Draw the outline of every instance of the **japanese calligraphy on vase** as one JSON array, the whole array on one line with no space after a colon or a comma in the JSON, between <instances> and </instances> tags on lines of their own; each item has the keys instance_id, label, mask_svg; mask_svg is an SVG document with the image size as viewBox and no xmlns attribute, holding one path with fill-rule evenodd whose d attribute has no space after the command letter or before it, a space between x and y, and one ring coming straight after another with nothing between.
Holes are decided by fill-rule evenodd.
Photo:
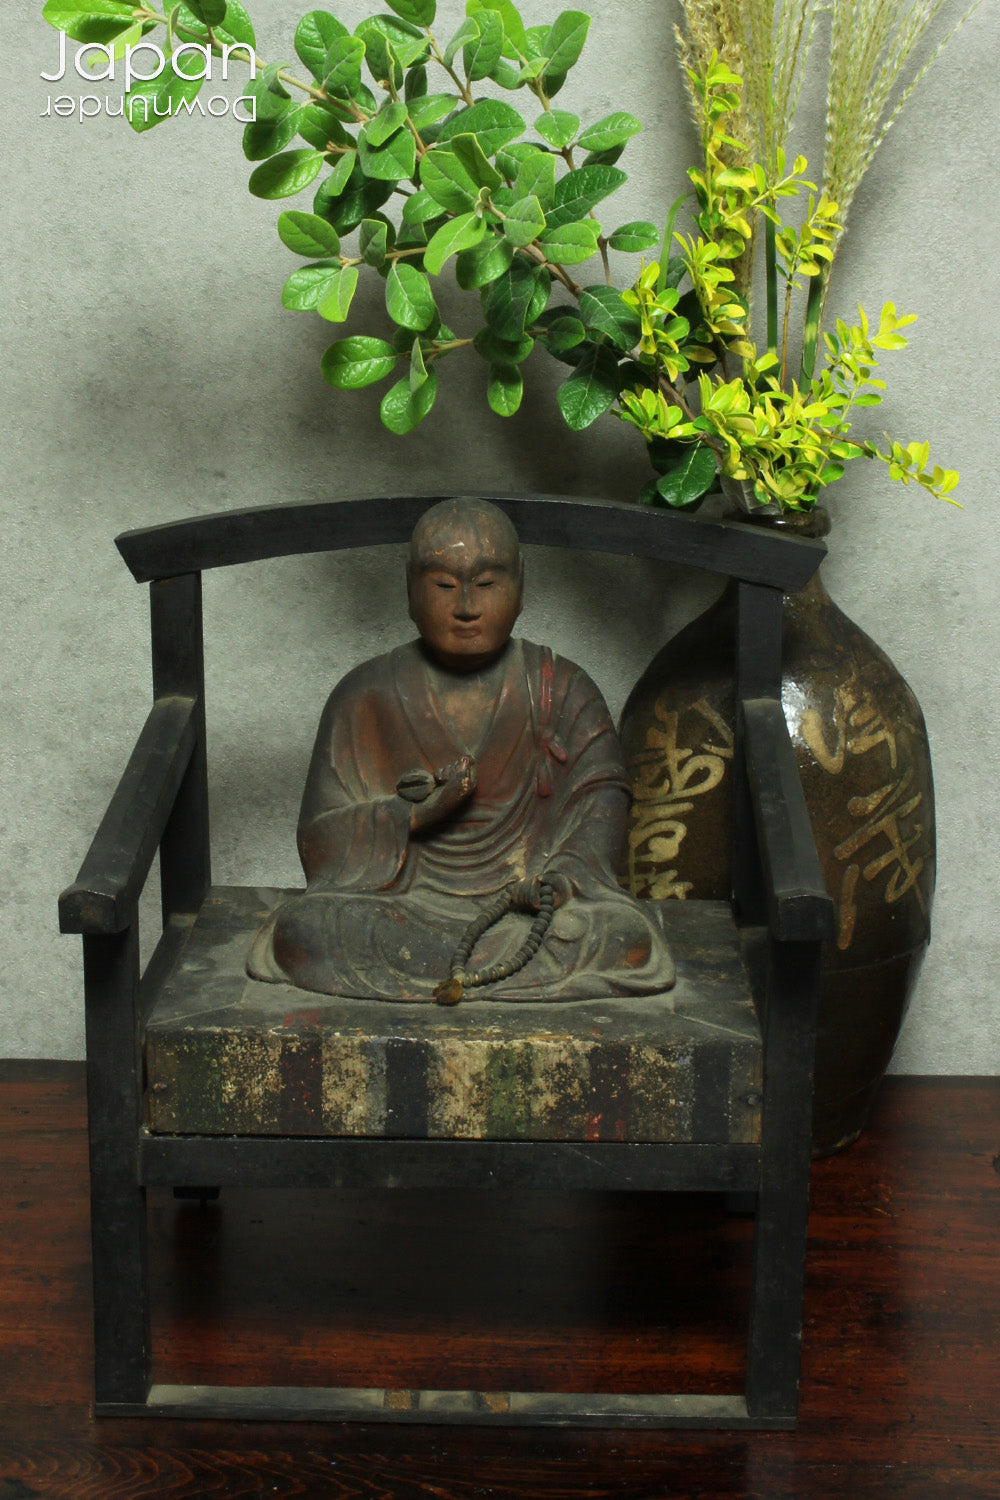
<instances>
[{"instance_id":1,"label":"japanese calligraphy on vase","mask_svg":"<svg viewBox=\"0 0 1000 1500\"><path fill-rule=\"evenodd\" d=\"M934 799L930 757L922 713L910 688L883 651L833 604L818 574L801 593L785 600L782 699L826 882L836 908L836 937L824 950L817 1079L817 1132L823 1150L858 1135L878 1080L887 1064L929 936L935 872ZM714 606L674 638L653 661L627 701L620 730L634 796L623 879L635 894L649 898L725 900L730 896L735 596L729 589Z\"/></svg>"}]
</instances>

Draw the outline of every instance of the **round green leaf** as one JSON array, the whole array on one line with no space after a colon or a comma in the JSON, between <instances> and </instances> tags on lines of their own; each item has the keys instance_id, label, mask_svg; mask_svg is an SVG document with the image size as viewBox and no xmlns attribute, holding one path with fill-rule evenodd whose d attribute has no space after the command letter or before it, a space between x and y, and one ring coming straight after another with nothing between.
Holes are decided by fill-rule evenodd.
<instances>
[{"instance_id":1,"label":"round green leaf","mask_svg":"<svg viewBox=\"0 0 1000 1500\"><path fill-rule=\"evenodd\" d=\"M637 118L626 111L617 111L606 116L588 128L580 135L577 143L580 147L589 151L602 151L623 145L642 129L641 124Z\"/></svg>"},{"instance_id":2,"label":"round green leaf","mask_svg":"<svg viewBox=\"0 0 1000 1500\"><path fill-rule=\"evenodd\" d=\"M345 147L354 145L353 138L349 136L342 123L329 109L317 104L312 104L298 108L299 133L311 146L326 153L333 147Z\"/></svg>"},{"instance_id":3,"label":"round green leaf","mask_svg":"<svg viewBox=\"0 0 1000 1500\"><path fill-rule=\"evenodd\" d=\"M340 250L340 239L332 225L315 214L297 210L282 212L277 221L278 233L283 243L296 254L313 258L338 255Z\"/></svg>"},{"instance_id":4,"label":"round green leaf","mask_svg":"<svg viewBox=\"0 0 1000 1500\"><path fill-rule=\"evenodd\" d=\"M461 48L469 42L477 39L480 33L478 23L474 17L468 16L461 24L449 40L443 55L446 67L452 67L456 55Z\"/></svg>"},{"instance_id":5,"label":"round green leaf","mask_svg":"<svg viewBox=\"0 0 1000 1500\"><path fill-rule=\"evenodd\" d=\"M435 275L439 274L446 260L452 255L476 245L486 234L486 226L482 219L473 213L466 213L448 221L433 235L424 254L424 265L427 271Z\"/></svg>"},{"instance_id":6,"label":"round green leaf","mask_svg":"<svg viewBox=\"0 0 1000 1500\"><path fill-rule=\"evenodd\" d=\"M427 95L428 83L426 64L416 64L407 70L404 85L404 101L408 104L412 101L416 101Z\"/></svg>"},{"instance_id":7,"label":"round green leaf","mask_svg":"<svg viewBox=\"0 0 1000 1500\"><path fill-rule=\"evenodd\" d=\"M709 490L716 477L716 459L712 450L705 446L699 444L685 447L677 461L667 470L660 474L655 484L657 496L671 508L682 508L694 504Z\"/></svg>"},{"instance_id":8,"label":"round green leaf","mask_svg":"<svg viewBox=\"0 0 1000 1500\"><path fill-rule=\"evenodd\" d=\"M407 109L402 101L389 99L363 128L362 137L370 147L376 148L382 145L405 124L407 117Z\"/></svg>"},{"instance_id":9,"label":"round green leaf","mask_svg":"<svg viewBox=\"0 0 1000 1500\"><path fill-rule=\"evenodd\" d=\"M322 374L327 381L338 389L351 390L361 389L386 377L395 369L399 356L384 340L366 336L354 336L336 342L327 349L321 363Z\"/></svg>"},{"instance_id":10,"label":"round green leaf","mask_svg":"<svg viewBox=\"0 0 1000 1500\"><path fill-rule=\"evenodd\" d=\"M481 293L482 310L488 324L499 337L513 342L519 340L547 303L551 285L549 274L542 268L529 265L524 257L516 255L506 272L492 281Z\"/></svg>"},{"instance_id":11,"label":"round green leaf","mask_svg":"<svg viewBox=\"0 0 1000 1500\"><path fill-rule=\"evenodd\" d=\"M390 52L393 60L391 69L393 85L398 89L402 89L404 78L403 70L412 63L425 60L429 50L427 40L420 31L403 20L388 16L377 15L361 21L355 29L355 35L364 42L366 62L373 79L379 84L390 79Z\"/></svg>"},{"instance_id":12,"label":"round green leaf","mask_svg":"<svg viewBox=\"0 0 1000 1500\"><path fill-rule=\"evenodd\" d=\"M340 273L341 267L339 261L321 261L311 265L299 268L288 277L282 291L282 305L289 310L305 311L315 310Z\"/></svg>"},{"instance_id":13,"label":"round green leaf","mask_svg":"<svg viewBox=\"0 0 1000 1500\"><path fill-rule=\"evenodd\" d=\"M614 230L608 241L610 247L618 251L630 253L640 253L657 246L660 241L660 232L657 226L647 221L632 221Z\"/></svg>"},{"instance_id":14,"label":"round green leaf","mask_svg":"<svg viewBox=\"0 0 1000 1500\"><path fill-rule=\"evenodd\" d=\"M585 13L577 11L565 11L560 14L550 28L546 45L549 60L545 70L546 81L555 78L562 79L581 54L588 34L591 18Z\"/></svg>"},{"instance_id":15,"label":"round green leaf","mask_svg":"<svg viewBox=\"0 0 1000 1500\"><path fill-rule=\"evenodd\" d=\"M319 187L313 201L313 211L333 224L343 237L358 226L364 218L373 216L392 195L393 184L367 178L356 164L356 158L353 154L339 158L332 172Z\"/></svg>"},{"instance_id":16,"label":"round green leaf","mask_svg":"<svg viewBox=\"0 0 1000 1500\"><path fill-rule=\"evenodd\" d=\"M282 116L272 119L262 119L246 124L243 135L243 149L245 157L251 161L261 161L282 151L299 132L300 123L299 110L293 108Z\"/></svg>"},{"instance_id":17,"label":"round green leaf","mask_svg":"<svg viewBox=\"0 0 1000 1500\"><path fill-rule=\"evenodd\" d=\"M485 359L494 365L518 365L531 354L534 345L534 339L527 335L515 342L500 339L489 327L483 327L475 336L473 342L477 352Z\"/></svg>"},{"instance_id":18,"label":"round green leaf","mask_svg":"<svg viewBox=\"0 0 1000 1500\"><path fill-rule=\"evenodd\" d=\"M432 369L416 390L412 390L410 381L407 377L394 384L383 398L380 409L381 420L388 429L398 435L405 435L412 431L433 407L438 387L438 379L436 371Z\"/></svg>"},{"instance_id":19,"label":"round green leaf","mask_svg":"<svg viewBox=\"0 0 1000 1500\"><path fill-rule=\"evenodd\" d=\"M627 181L627 174L615 166L583 166L570 172L557 182L554 197L554 204L547 214L549 227L553 228L563 224L584 219L595 206Z\"/></svg>"},{"instance_id":20,"label":"round green leaf","mask_svg":"<svg viewBox=\"0 0 1000 1500\"><path fill-rule=\"evenodd\" d=\"M439 146L425 153L420 164L420 178L422 185L435 201L445 210L459 214L472 208L477 198L477 187L454 153Z\"/></svg>"},{"instance_id":21,"label":"round green leaf","mask_svg":"<svg viewBox=\"0 0 1000 1500\"><path fill-rule=\"evenodd\" d=\"M409 385L411 393L416 393L419 389L429 379L429 373L423 355L423 344L419 337L414 340L411 349L411 361L409 377Z\"/></svg>"},{"instance_id":22,"label":"round green leaf","mask_svg":"<svg viewBox=\"0 0 1000 1500\"><path fill-rule=\"evenodd\" d=\"M390 9L405 21L413 25L424 27L429 26L433 23L436 13L436 0L387 0Z\"/></svg>"},{"instance_id":23,"label":"round green leaf","mask_svg":"<svg viewBox=\"0 0 1000 1500\"><path fill-rule=\"evenodd\" d=\"M486 237L476 246L459 254L455 269L457 282L463 290L474 290L488 285L508 269L515 255L515 247L508 239L492 234Z\"/></svg>"},{"instance_id":24,"label":"round green leaf","mask_svg":"<svg viewBox=\"0 0 1000 1500\"><path fill-rule=\"evenodd\" d=\"M131 23L134 19L133 11L134 7L123 0L46 0L42 13L44 19L56 29L66 30L69 25L83 16L99 16L127 20Z\"/></svg>"},{"instance_id":25,"label":"round green leaf","mask_svg":"<svg viewBox=\"0 0 1000 1500\"><path fill-rule=\"evenodd\" d=\"M215 27L223 22L226 11L226 0L187 0L188 9L207 26Z\"/></svg>"},{"instance_id":26,"label":"round green leaf","mask_svg":"<svg viewBox=\"0 0 1000 1500\"><path fill-rule=\"evenodd\" d=\"M512 106L501 100L483 99L451 116L440 132L439 142L443 142L460 133L474 133L485 156L493 156L503 146L519 137L526 128L525 121Z\"/></svg>"},{"instance_id":27,"label":"round green leaf","mask_svg":"<svg viewBox=\"0 0 1000 1500\"><path fill-rule=\"evenodd\" d=\"M503 22L495 11L482 11L474 18L478 29L478 35L465 44L463 51L463 63L469 81L476 81L489 77L500 61L504 42Z\"/></svg>"},{"instance_id":28,"label":"round green leaf","mask_svg":"<svg viewBox=\"0 0 1000 1500\"><path fill-rule=\"evenodd\" d=\"M294 43L296 54L317 80L321 80L328 52L336 38L349 36L348 28L326 11L313 11L303 16L296 29Z\"/></svg>"},{"instance_id":29,"label":"round green leaf","mask_svg":"<svg viewBox=\"0 0 1000 1500\"><path fill-rule=\"evenodd\" d=\"M358 266L345 266L332 278L317 305L316 310L325 320L333 322L344 322L347 318L359 278Z\"/></svg>"},{"instance_id":30,"label":"round green leaf","mask_svg":"<svg viewBox=\"0 0 1000 1500\"><path fill-rule=\"evenodd\" d=\"M383 219L366 219L361 222L359 233L359 252L364 262L380 270L384 264L389 244L389 224Z\"/></svg>"},{"instance_id":31,"label":"round green leaf","mask_svg":"<svg viewBox=\"0 0 1000 1500\"><path fill-rule=\"evenodd\" d=\"M137 133L142 133L178 111L182 104L192 102L202 87L204 79L180 75L170 66L156 77L134 83L127 93L124 108L130 124ZM186 65L192 67L201 63L201 58L192 58L189 53L183 60Z\"/></svg>"},{"instance_id":32,"label":"round green leaf","mask_svg":"<svg viewBox=\"0 0 1000 1500\"><path fill-rule=\"evenodd\" d=\"M313 149L305 148L284 152L266 161L251 174L248 185L251 194L264 199L274 199L296 195L315 180L322 168L324 160L323 154Z\"/></svg>"},{"instance_id":33,"label":"round green leaf","mask_svg":"<svg viewBox=\"0 0 1000 1500\"><path fill-rule=\"evenodd\" d=\"M451 137L450 148L477 187L495 191L503 187L503 178L486 156L474 134L462 132Z\"/></svg>"},{"instance_id":34,"label":"round green leaf","mask_svg":"<svg viewBox=\"0 0 1000 1500\"><path fill-rule=\"evenodd\" d=\"M420 189L405 199L401 217L404 224L411 225L419 225L440 217L443 211L440 204L424 189Z\"/></svg>"},{"instance_id":35,"label":"round green leaf","mask_svg":"<svg viewBox=\"0 0 1000 1500\"><path fill-rule=\"evenodd\" d=\"M555 158L551 153L538 148L529 147L529 152L518 161L513 191L516 199L533 196L537 198L543 210L553 201L555 185Z\"/></svg>"},{"instance_id":36,"label":"round green leaf","mask_svg":"<svg viewBox=\"0 0 1000 1500\"><path fill-rule=\"evenodd\" d=\"M365 54L364 42L357 38L346 35L334 37L321 68L323 87L330 94L342 93L353 94L361 82L361 67Z\"/></svg>"},{"instance_id":37,"label":"round green leaf","mask_svg":"<svg viewBox=\"0 0 1000 1500\"><path fill-rule=\"evenodd\" d=\"M544 342L551 353L558 354L578 346L586 336L586 331L580 319L570 314L560 314L545 323Z\"/></svg>"},{"instance_id":38,"label":"round green leaf","mask_svg":"<svg viewBox=\"0 0 1000 1500\"><path fill-rule=\"evenodd\" d=\"M115 0L47 0L42 11L43 18L51 25L78 42L108 45L135 25L134 6Z\"/></svg>"},{"instance_id":39,"label":"round green leaf","mask_svg":"<svg viewBox=\"0 0 1000 1500\"><path fill-rule=\"evenodd\" d=\"M559 110L551 110L541 115L535 124L536 131L552 146L558 150L563 150L573 141L580 124L579 116L570 112Z\"/></svg>"},{"instance_id":40,"label":"round green leaf","mask_svg":"<svg viewBox=\"0 0 1000 1500\"><path fill-rule=\"evenodd\" d=\"M357 152L347 151L335 157L330 174L325 178L316 195L316 199L322 198L324 202L341 197L355 172L358 163ZM318 204L314 199L314 207L317 213L321 212Z\"/></svg>"},{"instance_id":41,"label":"round green leaf","mask_svg":"<svg viewBox=\"0 0 1000 1500\"><path fill-rule=\"evenodd\" d=\"M520 406L523 394L523 379L519 370L509 365L491 365L489 372L487 391L488 404L493 411L504 418L514 414Z\"/></svg>"},{"instance_id":42,"label":"round green leaf","mask_svg":"<svg viewBox=\"0 0 1000 1500\"><path fill-rule=\"evenodd\" d=\"M547 259L556 264L566 265L580 263L592 257L596 252L600 227L595 221L587 220L568 224L547 231L539 237L539 244L544 251Z\"/></svg>"},{"instance_id":43,"label":"round green leaf","mask_svg":"<svg viewBox=\"0 0 1000 1500\"><path fill-rule=\"evenodd\" d=\"M433 125L451 113L457 101L453 95L439 93L408 99L408 111L411 122L422 135Z\"/></svg>"},{"instance_id":44,"label":"round green leaf","mask_svg":"<svg viewBox=\"0 0 1000 1500\"><path fill-rule=\"evenodd\" d=\"M595 347L593 351L587 354L557 392L557 400L565 421L572 431L580 431L589 426L615 403L619 390L616 359L605 347Z\"/></svg>"},{"instance_id":45,"label":"round green leaf","mask_svg":"<svg viewBox=\"0 0 1000 1500\"><path fill-rule=\"evenodd\" d=\"M536 78L544 71L548 60L545 56L539 55L520 68L519 79L522 84L530 82ZM533 28L533 30L543 30L546 28Z\"/></svg>"},{"instance_id":46,"label":"round green leaf","mask_svg":"<svg viewBox=\"0 0 1000 1500\"><path fill-rule=\"evenodd\" d=\"M402 179L412 177L416 169L416 143L410 131L400 130L388 140L386 144L374 150L363 136L359 139L359 155L362 167L368 177L383 181L395 183Z\"/></svg>"},{"instance_id":47,"label":"round green leaf","mask_svg":"<svg viewBox=\"0 0 1000 1500\"><path fill-rule=\"evenodd\" d=\"M513 91L521 87L522 83L519 70L515 67L501 60L496 64L489 77L503 88Z\"/></svg>"},{"instance_id":48,"label":"round green leaf","mask_svg":"<svg viewBox=\"0 0 1000 1500\"><path fill-rule=\"evenodd\" d=\"M499 14L503 23L506 39L520 55L525 55L527 43L524 24L512 0L475 0L467 6L471 13L491 9ZM508 50L507 55L512 55Z\"/></svg>"},{"instance_id":49,"label":"round green leaf","mask_svg":"<svg viewBox=\"0 0 1000 1500\"><path fill-rule=\"evenodd\" d=\"M395 323L406 329L421 331L429 327L437 315L437 311L432 290L426 276L411 265L404 262L398 262L391 267L386 280L386 305L389 315Z\"/></svg>"},{"instance_id":50,"label":"round green leaf","mask_svg":"<svg viewBox=\"0 0 1000 1500\"><path fill-rule=\"evenodd\" d=\"M641 333L639 317L624 301L620 292L612 288L598 284L583 289L579 301L579 314L588 331L604 336L615 346L624 350L632 348L639 340Z\"/></svg>"},{"instance_id":51,"label":"round green leaf","mask_svg":"<svg viewBox=\"0 0 1000 1500\"><path fill-rule=\"evenodd\" d=\"M265 122L273 122L283 118L295 109L288 93L277 77L276 69L270 68L255 78L246 82L243 89L244 96L254 99L255 123L259 125Z\"/></svg>"},{"instance_id":52,"label":"round green leaf","mask_svg":"<svg viewBox=\"0 0 1000 1500\"><path fill-rule=\"evenodd\" d=\"M225 45L243 44L251 51L255 46L255 37L252 23L240 0L228 0L223 21L212 25L215 40ZM192 33L197 40L207 40L207 28L187 5L182 2L177 9L171 7L171 13L176 15L176 26L183 29L186 41L193 38L186 33Z\"/></svg>"},{"instance_id":53,"label":"round green leaf","mask_svg":"<svg viewBox=\"0 0 1000 1500\"><path fill-rule=\"evenodd\" d=\"M513 205L507 212L503 221L503 234L514 246L523 247L528 245L544 231L546 222L545 215L537 198L532 196L523 199Z\"/></svg>"}]
</instances>

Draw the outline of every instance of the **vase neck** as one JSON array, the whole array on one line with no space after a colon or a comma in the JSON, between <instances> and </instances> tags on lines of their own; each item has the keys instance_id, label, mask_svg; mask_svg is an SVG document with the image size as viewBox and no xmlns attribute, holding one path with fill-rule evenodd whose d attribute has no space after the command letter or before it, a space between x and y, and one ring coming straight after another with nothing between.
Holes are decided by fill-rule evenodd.
<instances>
[{"instance_id":1,"label":"vase neck","mask_svg":"<svg viewBox=\"0 0 1000 1500\"><path fill-rule=\"evenodd\" d=\"M748 518L752 524L809 539L822 539L830 533L831 525L829 513L822 507L817 505L809 512L786 512L778 516L760 515Z\"/></svg>"},{"instance_id":2,"label":"vase neck","mask_svg":"<svg viewBox=\"0 0 1000 1500\"><path fill-rule=\"evenodd\" d=\"M823 507L817 506L809 512L795 513L791 512L776 516L761 516L754 518L753 524L775 531L808 539L821 539L828 535L831 528L829 513ZM817 569L807 583L793 595L786 596L786 609L798 605L805 607L827 604L831 602L821 576L821 568Z\"/></svg>"}]
</instances>

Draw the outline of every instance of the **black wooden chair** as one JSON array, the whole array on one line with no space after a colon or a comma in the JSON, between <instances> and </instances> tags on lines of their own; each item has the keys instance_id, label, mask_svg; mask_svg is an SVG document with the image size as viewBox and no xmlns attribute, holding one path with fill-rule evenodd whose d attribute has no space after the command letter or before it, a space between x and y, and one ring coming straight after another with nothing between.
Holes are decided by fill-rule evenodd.
<instances>
[{"instance_id":1,"label":"black wooden chair","mask_svg":"<svg viewBox=\"0 0 1000 1500\"><path fill-rule=\"evenodd\" d=\"M276 893L211 887L201 602L202 570L280 556L403 542L432 497L348 501L228 512L124 534L116 542L135 578L151 585L154 704L76 882L60 898L61 930L83 934L91 1169L97 1413L731 1427L789 1427L796 1417L810 1154L811 1081L820 946L833 924L781 707L782 594L800 589L822 560L824 545L752 527L614 504L550 497L500 498L525 542L687 563L739 580L733 904L664 902L661 915L679 967L674 1009L662 1015L625 1002L552 1006L543 1029L531 1025L533 1007L459 1006L454 1011L330 1000L248 980L242 967L252 931ZM755 1226L745 1392L732 1395L414 1392L333 1388L193 1387L152 1383L146 1243L146 1187L387 1187L526 1186L728 1193L754 1205ZM433 1093L442 1057L482 1076L485 1046L505 1081L505 1106L463 1110L441 1109ZM137 902L159 848L164 933L140 978ZM574 1107L541 1109L530 1082L542 1029L571 1085ZM380 1063L378 1108L356 1043L359 1031ZM522 1089L511 1108L511 1078Z\"/></svg>"}]
</instances>

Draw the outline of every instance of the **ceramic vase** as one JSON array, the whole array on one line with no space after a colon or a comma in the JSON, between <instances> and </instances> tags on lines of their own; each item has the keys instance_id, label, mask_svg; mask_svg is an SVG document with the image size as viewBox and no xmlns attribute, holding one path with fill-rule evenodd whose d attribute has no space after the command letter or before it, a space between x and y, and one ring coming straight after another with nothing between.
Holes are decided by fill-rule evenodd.
<instances>
[{"instance_id":1,"label":"ceramic vase","mask_svg":"<svg viewBox=\"0 0 1000 1500\"><path fill-rule=\"evenodd\" d=\"M836 939L824 946L816 1069L814 1149L818 1155L835 1151L860 1135L893 1049L929 938L935 871L934 801L931 762L923 716L914 694L886 654L833 603L818 572L804 590L785 599L782 697L828 890L835 903ZM635 793L627 851L627 883L637 896L726 900L730 892L735 586L730 586L712 608L679 633L654 659L625 704L620 732ZM817 510L806 517L768 521L815 537L829 529L827 513Z\"/></svg>"}]
</instances>

